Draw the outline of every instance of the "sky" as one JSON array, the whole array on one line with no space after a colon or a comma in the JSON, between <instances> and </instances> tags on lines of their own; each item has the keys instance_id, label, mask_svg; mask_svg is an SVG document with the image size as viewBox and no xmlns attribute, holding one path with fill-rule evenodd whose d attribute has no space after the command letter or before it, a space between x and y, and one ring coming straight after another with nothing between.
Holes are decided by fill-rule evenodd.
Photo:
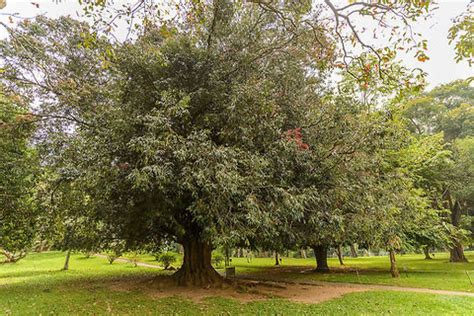
<instances>
[{"instance_id":1,"label":"sky","mask_svg":"<svg viewBox=\"0 0 474 316\"><path fill-rule=\"evenodd\" d=\"M401 57L403 64L411 68L420 68L428 74L427 79L430 88L437 85L450 82L457 79L464 79L474 75L474 68L468 66L466 62L456 63L454 59L455 56L454 47L448 44L447 35L453 19L464 11L467 5L472 0L444 0L438 2L438 8L434 13L432 18L427 21L418 21L413 26L414 30L422 33L424 37L428 40L428 54L431 60L422 63L409 55ZM39 14L44 14L50 17L58 17L62 15L70 15L76 18L78 13L81 13L81 8L77 0L7 0L7 6L0 11L0 21L8 23L7 13L17 13L23 17L33 17ZM0 38L6 37L6 31L0 27ZM116 3L126 2L126 0L115 0ZM32 4L32 2L39 4L39 8ZM348 1L339 0L340 3Z\"/></svg>"}]
</instances>

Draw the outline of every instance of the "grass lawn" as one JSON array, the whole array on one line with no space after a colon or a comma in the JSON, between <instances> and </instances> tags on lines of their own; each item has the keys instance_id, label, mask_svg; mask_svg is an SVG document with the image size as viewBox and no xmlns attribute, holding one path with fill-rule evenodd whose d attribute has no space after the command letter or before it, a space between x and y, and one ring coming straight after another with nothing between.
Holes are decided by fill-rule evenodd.
<instances>
[{"instance_id":1,"label":"grass lawn","mask_svg":"<svg viewBox=\"0 0 474 316\"><path fill-rule=\"evenodd\" d=\"M307 270L315 267L315 262L313 258L304 259L288 258L283 257L281 268L275 268L273 258L253 258L249 264L246 258L232 258L238 274L259 275L266 278L274 278L290 280L347 282L356 283L383 284L401 286L474 292L474 287L470 282L466 272L470 275L472 281L474 282L474 252L465 252L470 263L449 263L449 255L445 253L437 253L434 260L425 260L423 255L414 254L397 256L398 266L402 276L398 279L392 278L389 272L389 258L384 256L373 257L345 258L345 267L341 268L336 258L329 258L329 266L335 270L329 273L313 273ZM302 273L305 269L307 273ZM356 268L359 274L357 275Z\"/></svg>"},{"instance_id":2,"label":"grass lawn","mask_svg":"<svg viewBox=\"0 0 474 316\"><path fill-rule=\"evenodd\" d=\"M70 271L60 271L64 260L64 253L50 252L38 254L32 254L16 264L0 265L0 313L16 315L61 314L132 314L136 315L151 314L178 315L249 315L262 314L296 315L309 314L350 315L392 314L401 315L465 315L474 314L474 298L414 293L409 293L382 291L351 293L330 301L317 304L302 304L283 299L273 298L267 300L242 303L236 300L217 296L205 299L199 303L177 296L157 298L145 291L147 282L163 272L154 268L135 267L131 264L125 263L108 264L106 260L98 257L86 259L81 255L74 255L71 260ZM121 285L130 283L142 284L141 288L126 290L121 289ZM255 260L254 264L257 270L270 265L265 261Z\"/></svg>"},{"instance_id":3,"label":"grass lawn","mask_svg":"<svg viewBox=\"0 0 474 316\"><path fill-rule=\"evenodd\" d=\"M283 257L281 267L275 268L273 258L253 258L249 264L246 258L232 258L232 263L236 268L237 274L244 275L259 276L263 278L298 281L319 281L342 282L370 284L378 284L446 290L474 292L474 287L468 277L474 282L474 251L468 251L465 253L470 263L449 263L449 253L436 253L433 260L425 260L422 254L397 255L397 263L402 276L398 279L392 278L389 271L390 265L388 257L382 256L352 258L348 257L344 258L345 266L341 267L337 258L329 258L329 264L333 271L329 273L313 273L309 271L315 267L315 258L304 259ZM159 265L152 255L140 254L137 258L142 262ZM183 256L177 254L177 262L173 265L178 268ZM222 266L218 270L223 272Z\"/></svg>"}]
</instances>

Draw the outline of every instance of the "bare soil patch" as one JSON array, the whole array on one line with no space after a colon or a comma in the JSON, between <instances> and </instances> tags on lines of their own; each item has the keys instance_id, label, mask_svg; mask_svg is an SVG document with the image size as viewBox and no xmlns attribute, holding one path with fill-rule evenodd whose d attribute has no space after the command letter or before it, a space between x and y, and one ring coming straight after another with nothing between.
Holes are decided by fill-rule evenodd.
<instances>
[{"instance_id":1,"label":"bare soil patch","mask_svg":"<svg viewBox=\"0 0 474 316\"><path fill-rule=\"evenodd\" d=\"M267 268L261 273L254 273L250 276L243 275L231 283L225 283L220 287L203 288L199 287L181 287L176 285L170 276L161 276L145 280L116 280L109 285L111 289L117 291L142 291L153 297L160 298L178 296L197 302L209 297L220 297L231 298L244 303L259 300L264 300L274 297L284 298L295 302L308 303L317 303L334 299L349 293L369 291L392 291L411 292L446 295L465 296L474 297L474 293L454 291L404 287L384 285L345 283L317 281L305 282L295 282L282 280L282 276L286 273L314 273L314 270L305 266ZM331 273L352 273L353 269L346 267L332 268ZM160 268L159 266L138 262L137 266Z\"/></svg>"},{"instance_id":2,"label":"bare soil patch","mask_svg":"<svg viewBox=\"0 0 474 316\"><path fill-rule=\"evenodd\" d=\"M332 285L327 285L285 284L278 282L274 282L246 280L238 280L232 283L224 283L222 286L205 288L199 287L182 287L175 285L171 278L166 276L162 276L151 279L119 281L114 281L109 284L110 289L116 291L141 291L155 298L160 298L177 296L185 298L195 302L200 302L206 298L213 297L222 297L234 299L240 302L244 303L272 298L284 298L292 301L304 303L317 303L337 298L345 294L355 292L359 292L369 290L362 287L342 287L336 284Z\"/></svg>"}]
</instances>

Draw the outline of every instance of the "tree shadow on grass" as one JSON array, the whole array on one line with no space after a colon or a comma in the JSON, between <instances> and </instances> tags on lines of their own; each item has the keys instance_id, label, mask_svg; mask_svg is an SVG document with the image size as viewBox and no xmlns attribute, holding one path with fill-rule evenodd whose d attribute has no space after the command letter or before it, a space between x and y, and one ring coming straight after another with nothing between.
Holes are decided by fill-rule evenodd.
<instances>
[{"instance_id":1,"label":"tree shadow on grass","mask_svg":"<svg viewBox=\"0 0 474 316\"><path fill-rule=\"evenodd\" d=\"M0 274L0 280L5 279L21 278L28 277L35 277L39 276L55 274L57 273L64 272L61 270L47 269L43 269L41 270L36 270L16 271L10 272L8 273Z\"/></svg>"},{"instance_id":2,"label":"tree shadow on grass","mask_svg":"<svg viewBox=\"0 0 474 316\"><path fill-rule=\"evenodd\" d=\"M135 283L139 284L153 281L158 277L163 277L170 278L167 276L160 275L159 270L154 273L150 273L150 271L143 271L131 274L117 274L113 273L109 275L98 275L71 274L63 270L37 270L35 271L25 271L10 274L2 278L14 279L26 277L30 279L20 281L7 284L0 284L0 296L8 295L10 293L34 295L34 293L42 292L46 289L49 291L55 291L67 289L94 289L105 288L114 283L118 282L131 283Z\"/></svg>"}]
</instances>

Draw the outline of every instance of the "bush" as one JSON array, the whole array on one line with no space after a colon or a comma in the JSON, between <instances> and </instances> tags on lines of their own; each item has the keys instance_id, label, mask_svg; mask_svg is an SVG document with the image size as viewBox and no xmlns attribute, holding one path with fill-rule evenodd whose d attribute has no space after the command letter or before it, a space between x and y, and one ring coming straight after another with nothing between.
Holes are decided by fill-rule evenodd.
<instances>
[{"instance_id":1,"label":"bush","mask_svg":"<svg viewBox=\"0 0 474 316\"><path fill-rule=\"evenodd\" d=\"M217 266L219 267L224 260L224 256L222 254L218 253L217 253L213 255L212 259L212 263Z\"/></svg>"},{"instance_id":2,"label":"bush","mask_svg":"<svg viewBox=\"0 0 474 316\"><path fill-rule=\"evenodd\" d=\"M89 259L94 256L95 252L93 251L87 251L83 252L85 258L88 259Z\"/></svg>"},{"instance_id":3,"label":"bush","mask_svg":"<svg viewBox=\"0 0 474 316\"><path fill-rule=\"evenodd\" d=\"M25 251L11 252L3 249L0 249L0 254L5 256L6 257L5 261L1 262L0 263L15 263L20 260L24 258L26 256L27 252Z\"/></svg>"},{"instance_id":4,"label":"bush","mask_svg":"<svg viewBox=\"0 0 474 316\"><path fill-rule=\"evenodd\" d=\"M111 265L114 261L118 258L122 256L122 251L110 250L106 252L107 259Z\"/></svg>"},{"instance_id":5,"label":"bush","mask_svg":"<svg viewBox=\"0 0 474 316\"><path fill-rule=\"evenodd\" d=\"M173 264L176 260L176 254L169 252L165 252L160 254L155 254L155 258L158 259L156 260L162 264L165 270L168 270L172 263Z\"/></svg>"},{"instance_id":6,"label":"bush","mask_svg":"<svg viewBox=\"0 0 474 316\"><path fill-rule=\"evenodd\" d=\"M140 258L139 257L140 253L137 251L133 251L126 253L125 256L130 263L134 265L134 267L138 267L138 263Z\"/></svg>"}]
</instances>

